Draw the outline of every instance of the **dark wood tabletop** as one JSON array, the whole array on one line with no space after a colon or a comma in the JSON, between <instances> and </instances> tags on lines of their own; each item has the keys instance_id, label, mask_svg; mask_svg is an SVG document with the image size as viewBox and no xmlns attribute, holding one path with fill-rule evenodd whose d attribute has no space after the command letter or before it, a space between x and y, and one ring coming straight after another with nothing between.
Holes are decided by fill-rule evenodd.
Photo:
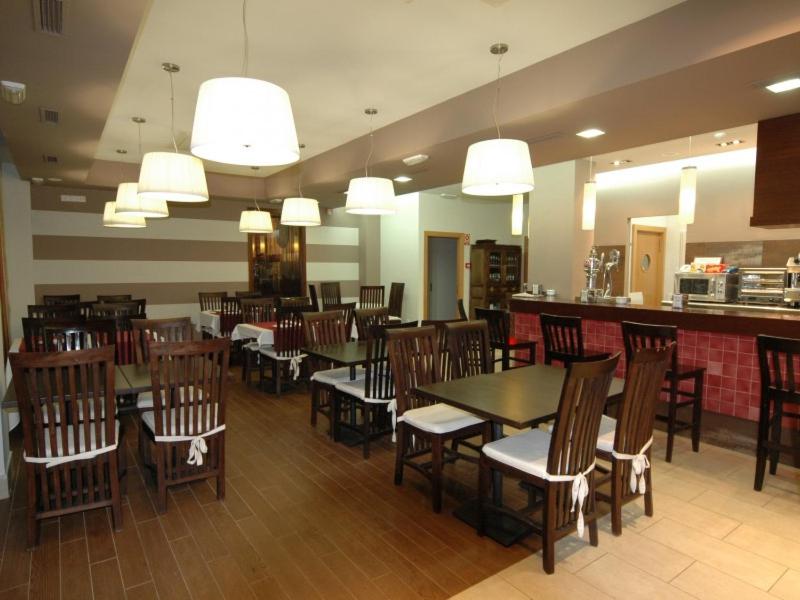
<instances>
[{"instance_id":1,"label":"dark wood tabletop","mask_svg":"<svg viewBox=\"0 0 800 600\"><path fill-rule=\"evenodd\" d=\"M564 368L545 365L533 365L499 372L421 386L416 392L422 397L454 406L496 423L508 425L521 429L534 427L555 417L566 372ZM621 395L624 385L624 379L613 378L608 397Z\"/></svg>"},{"instance_id":2,"label":"dark wood tabletop","mask_svg":"<svg viewBox=\"0 0 800 600\"><path fill-rule=\"evenodd\" d=\"M126 381L128 388L128 393L139 393L148 391L152 388L149 364L129 364L117 366L118 373L118 377L120 376Z\"/></svg>"},{"instance_id":3,"label":"dark wood tabletop","mask_svg":"<svg viewBox=\"0 0 800 600\"><path fill-rule=\"evenodd\" d=\"M304 348L302 353L324 360L329 361L337 365L353 367L367 363L366 342L362 341L352 341L343 344L331 345L314 348Z\"/></svg>"},{"instance_id":4,"label":"dark wood tabletop","mask_svg":"<svg viewBox=\"0 0 800 600\"><path fill-rule=\"evenodd\" d=\"M122 370L123 366L116 366L115 379L115 393L118 395L126 395L132 393L130 385ZM18 405L15 388L13 380L8 382L8 384L2 403L0 404L0 408L4 409L9 408L16 408Z\"/></svg>"}]
</instances>

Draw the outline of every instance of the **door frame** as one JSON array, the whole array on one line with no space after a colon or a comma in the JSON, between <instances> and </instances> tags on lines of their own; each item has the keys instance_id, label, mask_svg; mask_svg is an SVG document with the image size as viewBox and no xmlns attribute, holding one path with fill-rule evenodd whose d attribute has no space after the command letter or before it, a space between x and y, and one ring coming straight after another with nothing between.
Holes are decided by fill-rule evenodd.
<instances>
[{"instance_id":1,"label":"door frame","mask_svg":"<svg viewBox=\"0 0 800 600\"><path fill-rule=\"evenodd\" d=\"M659 233L661 239L660 256L661 260L657 263L657 297L659 306L663 299L664 283L664 267L666 247L666 227L638 224L631 224L631 231L630 278L629 291L639 291L634 289L635 275L635 270L639 267L636 262L637 252L637 234L641 232Z\"/></svg>"},{"instance_id":2,"label":"door frame","mask_svg":"<svg viewBox=\"0 0 800 600\"><path fill-rule=\"evenodd\" d=\"M429 299L429 285L428 281L429 269L429 238L433 237L438 238L449 238L457 240L456 266L457 284L456 294L457 298L463 298L464 280L464 253L465 233L433 231L424 231L423 273L423 319L427 319L429 315L428 301Z\"/></svg>"}]
</instances>

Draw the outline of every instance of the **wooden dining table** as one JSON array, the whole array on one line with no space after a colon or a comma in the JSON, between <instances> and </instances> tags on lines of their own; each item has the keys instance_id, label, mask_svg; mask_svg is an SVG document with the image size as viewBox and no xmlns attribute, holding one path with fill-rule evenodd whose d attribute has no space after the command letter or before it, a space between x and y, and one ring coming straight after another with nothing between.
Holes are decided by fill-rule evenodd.
<instances>
[{"instance_id":1,"label":"wooden dining table","mask_svg":"<svg viewBox=\"0 0 800 600\"><path fill-rule=\"evenodd\" d=\"M519 429L532 428L555 418L567 369L550 365L537 364L503 371L420 386L415 392L421 398L454 406L490 421L492 425L492 438L496 440L503 437L503 427L507 425ZM504 545L511 545L531 531L530 526L499 512L489 512L487 524L487 535ZM456 510L455 515L472 525L477 524L477 499L467 503ZM500 471L493 471L492 501L496 506L503 506L503 480ZM609 392L609 401L614 401L621 396L624 386L624 379L613 378Z\"/></svg>"},{"instance_id":2,"label":"wooden dining table","mask_svg":"<svg viewBox=\"0 0 800 600\"><path fill-rule=\"evenodd\" d=\"M367 354L367 345L365 341L351 341L341 344L335 344L311 348L303 348L302 352L308 355L330 363L339 367L350 367L350 379L355 381L356 375L356 367L366 364L368 359Z\"/></svg>"}]
</instances>

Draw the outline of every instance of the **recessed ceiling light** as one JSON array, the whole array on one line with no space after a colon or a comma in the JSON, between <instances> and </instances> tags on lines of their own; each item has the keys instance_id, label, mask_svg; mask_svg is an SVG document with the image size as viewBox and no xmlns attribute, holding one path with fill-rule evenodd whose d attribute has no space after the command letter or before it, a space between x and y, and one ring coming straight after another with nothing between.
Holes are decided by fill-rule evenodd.
<instances>
[{"instance_id":1,"label":"recessed ceiling light","mask_svg":"<svg viewBox=\"0 0 800 600\"><path fill-rule=\"evenodd\" d=\"M40 185L44 182L44 178L40 177L31 177L31 183L33 183L35 185Z\"/></svg>"},{"instance_id":2,"label":"recessed ceiling light","mask_svg":"<svg viewBox=\"0 0 800 600\"><path fill-rule=\"evenodd\" d=\"M743 144L745 141L741 139L733 139L733 140L722 142L717 143L717 146L722 147L734 146Z\"/></svg>"},{"instance_id":3,"label":"recessed ceiling light","mask_svg":"<svg viewBox=\"0 0 800 600\"><path fill-rule=\"evenodd\" d=\"M428 160L429 156L425 154L416 154L402 159L402 162L408 166L412 166L423 163Z\"/></svg>"},{"instance_id":4,"label":"recessed ceiling light","mask_svg":"<svg viewBox=\"0 0 800 600\"><path fill-rule=\"evenodd\" d=\"M778 82L766 86L766 89L774 93L780 93L800 88L800 77L796 77Z\"/></svg>"},{"instance_id":5,"label":"recessed ceiling light","mask_svg":"<svg viewBox=\"0 0 800 600\"><path fill-rule=\"evenodd\" d=\"M612 166L620 166L622 165L631 163L632 161L628 159L619 159L611 162Z\"/></svg>"},{"instance_id":6,"label":"recessed ceiling light","mask_svg":"<svg viewBox=\"0 0 800 600\"><path fill-rule=\"evenodd\" d=\"M595 128L590 128L579 132L575 135L588 139L598 137L605 134L605 132L599 129Z\"/></svg>"},{"instance_id":7,"label":"recessed ceiling light","mask_svg":"<svg viewBox=\"0 0 800 600\"><path fill-rule=\"evenodd\" d=\"M441 198L452 199L458 198L458 194L450 193L440 193Z\"/></svg>"},{"instance_id":8,"label":"recessed ceiling light","mask_svg":"<svg viewBox=\"0 0 800 600\"><path fill-rule=\"evenodd\" d=\"M412 178L408 176L404 175L401 175L394 178L394 182L404 183L412 181Z\"/></svg>"},{"instance_id":9,"label":"recessed ceiling light","mask_svg":"<svg viewBox=\"0 0 800 600\"><path fill-rule=\"evenodd\" d=\"M269 201L269 203L274 204L280 204L284 201L283 200L282 198L274 198Z\"/></svg>"},{"instance_id":10,"label":"recessed ceiling light","mask_svg":"<svg viewBox=\"0 0 800 600\"><path fill-rule=\"evenodd\" d=\"M715 132L713 135L714 138L719 139L725 137L726 133L725 131L717 131L719 132Z\"/></svg>"},{"instance_id":11,"label":"recessed ceiling light","mask_svg":"<svg viewBox=\"0 0 800 600\"><path fill-rule=\"evenodd\" d=\"M48 181L51 182L61 182L62 180L62 178L58 177L48 177Z\"/></svg>"},{"instance_id":12,"label":"recessed ceiling light","mask_svg":"<svg viewBox=\"0 0 800 600\"><path fill-rule=\"evenodd\" d=\"M116 149L116 153L122 155L123 155L127 154L127 150L125 149Z\"/></svg>"}]
</instances>

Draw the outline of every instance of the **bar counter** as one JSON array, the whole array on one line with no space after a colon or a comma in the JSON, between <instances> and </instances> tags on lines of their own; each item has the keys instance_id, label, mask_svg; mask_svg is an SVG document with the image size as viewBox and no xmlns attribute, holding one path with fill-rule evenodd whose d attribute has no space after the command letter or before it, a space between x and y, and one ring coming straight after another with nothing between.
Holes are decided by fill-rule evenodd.
<instances>
[{"instance_id":1,"label":"bar counter","mask_svg":"<svg viewBox=\"0 0 800 600\"><path fill-rule=\"evenodd\" d=\"M681 309L674 309L670 306L653 307L580 302L556 298L548 299L512 299L510 309L514 317L514 334L517 338L537 341L537 362L543 360L543 343L538 314L543 313L583 317L584 344L587 350L601 352L624 352L620 322L625 321L678 326L679 361L684 364L706 368L703 405L705 410L755 421L759 418L760 380L755 337L759 334L800 338L800 310L795 312L791 309L756 310L728 305L723 307L691 306ZM617 370L617 376L624 376L624 359Z\"/></svg>"}]
</instances>

